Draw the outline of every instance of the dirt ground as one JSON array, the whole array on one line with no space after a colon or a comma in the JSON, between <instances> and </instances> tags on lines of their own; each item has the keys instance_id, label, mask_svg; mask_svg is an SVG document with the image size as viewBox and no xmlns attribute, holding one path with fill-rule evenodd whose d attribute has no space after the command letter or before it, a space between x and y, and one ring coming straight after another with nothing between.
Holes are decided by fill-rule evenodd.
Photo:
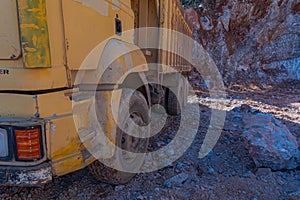
<instances>
[{"instance_id":1,"label":"dirt ground","mask_svg":"<svg viewBox=\"0 0 300 200\"><path fill-rule=\"evenodd\" d=\"M228 95L226 100L211 99L205 91L197 91L198 96L190 96L188 108L190 118L195 117L191 105L199 105L200 117L200 125L195 139L190 147L181 158L169 166L157 171L138 175L128 184L120 186L114 186L102 183L93 179L86 169L61 177L55 178L53 183L47 185L43 188L32 188L0 187L0 199L156 199L168 199L172 200L179 199L252 199L250 200L300 199L300 169L275 171L265 168L257 169L245 146L244 142L241 136L243 129L240 114L229 110L242 104L246 104L261 111L270 113L282 121L297 138L299 144L300 132L300 82L291 82L266 91L251 89L246 90L238 88L227 91ZM198 153L208 128L212 109L219 109L226 110L226 121L221 135L215 148L203 159L198 159ZM168 117L166 125L159 136L152 138L149 151L168 144L173 138L181 117Z\"/></svg>"}]
</instances>

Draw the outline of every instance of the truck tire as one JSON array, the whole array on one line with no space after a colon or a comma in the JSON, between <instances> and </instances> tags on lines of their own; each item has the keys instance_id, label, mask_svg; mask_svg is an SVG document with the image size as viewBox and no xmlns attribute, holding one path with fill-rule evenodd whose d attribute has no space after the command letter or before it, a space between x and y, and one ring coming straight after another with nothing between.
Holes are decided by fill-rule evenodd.
<instances>
[{"instance_id":1,"label":"truck tire","mask_svg":"<svg viewBox=\"0 0 300 200\"><path fill-rule=\"evenodd\" d=\"M170 115L175 116L180 114L181 113L180 106L180 102L178 100L176 95L169 89L168 88L166 100L168 101L166 102L167 108L167 113Z\"/></svg>"},{"instance_id":2,"label":"truck tire","mask_svg":"<svg viewBox=\"0 0 300 200\"><path fill-rule=\"evenodd\" d=\"M175 87L167 89L166 96L166 105L167 113L170 115L175 116L180 114L181 112L182 105L183 101L183 94L184 90L183 88L183 84L181 80L179 80L179 83L177 87Z\"/></svg>"},{"instance_id":3,"label":"truck tire","mask_svg":"<svg viewBox=\"0 0 300 200\"><path fill-rule=\"evenodd\" d=\"M148 145L149 138L142 138L134 137L126 133L128 129L132 131L137 131L129 128L133 125L128 124L124 124L127 125L127 130L122 131L120 128L117 128L116 139L116 144L119 148L116 147L115 154L109 161L119 166L123 169L127 169L132 167L136 170L140 169L144 163L146 152ZM133 122L140 126L145 126L149 124L150 118L148 112L149 112L149 108L146 100L142 93L136 90L131 97L127 97L129 96L127 92L122 92L122 97L121 101L120 110L122 110L122 102L126 99L130 99L129 106L129 116L125 116L132 118L131 122ZM130 173L113 169L96 160L96 161L89 165L89 170L91 175L100 181L111 184L116 185L124 184L130 181L135 175L135 173ZM129 158L127 154L127 158L125 153L116 149L120 148L130 152L141 154L134 154L137 156ZM124 123L128 123L127 120L121 119Z\"/></svg>"},{"instance_id":4,"label":"truck tire","mask_svg":"<svg viewBox=\"0 0 300 200\"><path fill-rule=\"evenodd\" d=\"M187 104L187 100L189 92L189 88L187 80L184 78L180 78L179 83L177 87L173 87L169 89L167 89L166 94L166 99L165 103L167 111L168 114L174 116L181 114L181 109L185 107ZM177 92L176 93L176 95L175 95L173 91Z\"/></svg>"}]
</instances>

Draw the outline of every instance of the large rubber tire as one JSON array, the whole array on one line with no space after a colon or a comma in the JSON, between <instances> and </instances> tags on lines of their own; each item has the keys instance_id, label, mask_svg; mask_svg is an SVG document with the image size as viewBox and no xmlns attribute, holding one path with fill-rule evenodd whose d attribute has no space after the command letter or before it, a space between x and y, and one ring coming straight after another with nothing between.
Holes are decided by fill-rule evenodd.
<instances>
[{"instance_id":1,"label":"large rubber tire","mask_svg":"<svg viewBox=\"0 0 300 200\"><path fill-rule=\"evenodd\" d=\"M135 168L135 170L139 170L144 163L146 152L148 145L149 138L142 138L134 137L130 135L126 134L127 130L123 131L118 127L116 137L116 146L124 150L137 153L143 153L129 159L128 154L126 158L126 153L116 150L114 155L110 162L116 163L117 165L122 167L125 169L131 168ZM119 112L122 112L122 101L129 99L129 116L125 116L131 118L137 125L144 126L148 125L150 120L149 113L149 108L146 100L142 93L136 90L130 98L127 92L123 92L121 101L120 110ZM134 173L130 173L113 169L96 160L96 161L89 165L90 174L100 181L111 184L116 185L124 184L130 181L135 175ZM136 130L130 130L132 125L128 124L123 125L123 127L128 127L128 131L138 131ZM124 123L128 123L127 120L118 119L124 121Z\"/></svg>"},{"instance_id":2,"label":"large rubber tire","mask_svg":"<svg viewBox=\"0 0 300 200\"><path fill-rule=\"evenodd\" d=\"M186 79L185 78L181 78L180 77L178 86L168 89L167 88L166 95L165 103L167 111L168 114L174 116L181 114L182 110L187 104L187 99L189 91L189 87ZM175 94L176 92L176 96Z\"/></svg>"},{"instance_id":3,"label":"large rubber tire","mask_svg":"<svg viewBox=\"0 0 300 200\"><path fill-rule=\"evenodd\" d=\"M181 109L183 105L182 106L183 100L183 92L184 92L182 80L180 79L177 87L169 88L167 89L166 96L166 105L167 113L170 115L175 116L180 114L181 113Z\"/></svg>"},{"instance_id":4,"label":"large rubber tire","mask_svg":"<svg viewBox=\"0 0 300 200\"><path fill-rule=\"evenodd\" d=\"M167 104L167 113L170 115L175 116L180 114L181 112L180 106L180 102L178 101L177 97L174 93L174 92L169 89L167 91L166 106Z\"/></svg>"}]
</instances>

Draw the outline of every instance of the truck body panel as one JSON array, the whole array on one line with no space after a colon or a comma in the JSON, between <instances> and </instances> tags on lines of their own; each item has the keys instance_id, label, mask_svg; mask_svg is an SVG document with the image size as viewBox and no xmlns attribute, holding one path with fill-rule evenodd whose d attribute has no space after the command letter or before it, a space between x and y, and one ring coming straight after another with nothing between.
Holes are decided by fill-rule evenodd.
<instances>
[{"instance_id":1,"label":"truck body panel","mask_svg":"<svg viewBox=\"0 0 300 200\"><path fill-rule=\"evenodd\" d=\"M48 25L46 13L46 7L45 0L18 0L18 7L21 41L23 62L25 68L47 68L51 67L50 49L49 42Z\"/></svg>"},{"instance_id":2,"label":"truck body panel","mask_svg":"<svg viewBox=\"0 0 300 200\"><path fill-rule=\"evenodd\" d=\"M65 28L65 35L66 39L68 64L71 70L78 70L81 66L82 63L88 54L99 44L112 36L119 37L116 35L115 24L115 20L118 19L122 22L122 31L133 29L133 14L127 1L100 0L96 1L94 0L90 1L82 0L62 0L63 8L63 13ZM127 42L132 43L132 38L122 38L122 40Z\"/></svg>"},{"instance_id":3,"label":"truck body panel","mask_svg":"<svg viewBox=\"0 0 300 200\"><path fill-rule=\"evenodd\" d=\"M78 135L73 116L72 101L70 97L73 91L70 90L63 91L38 95L12 94L2 93L0 95L0 105L6 105L0 107L1 118L0 125L13 125L17 126L35 124L37 120L36 121L37 115L45 128L43 135L45 138L45 148L47 149L45 157L43 160L34 162L17 162L13 159L9 161L0 161L0 165L9 166L13 165L20 166L34 166L45 160L51 160L51 167L54 175L63 175L84 167L89 163L93 161L88 154L83 157L84 148ZM84 110L88 110L87 106Z\"/></svg>"},{"instance_id":4,"label":"truck body panel","mask_svg":"<svg viewBox=\"0 0 300 200\"><path fill-rule=\"evenodd\" d=\"M137 30L135 42L138 46L154 46L152 42L157 42L157 46L164 47L170 50L166 51L154 49L145 49L144 53L148 63L159 63L163 65L170 66L178 72L191 70L191 65L185 60L191 60L191 51L188 50L192 48L192 44L188 41L183 41L183 37L180 37L180 33L192 37L192 31L188 23L185 19L184 11L179 1L177 0L162 0L158 1L154 0L146 0L142 1L138 0L132 0L132 8L135 14L135 28L156 27L164 29L154 35L152 29L150 34L143 30L140 34ZM167 68L161 68L159 73L174 73L174 70ZM180 57L184 54L185 58ZM158 70L157 66L154 70Z\"/></svg>"},{"instance_id":5,"label":"truck body panel","mask_svg":"<svg viewBox=\"0 0 300 200\"><path fill-rule=\"evenodd\" d=\"M63 25L61 9L61 0L53 0L51 1L43 2L42 9L47 11L47 13L42 13L42 18L46 17L47 25L48 29L46 34L45 31L42 33L49 36L48 42L46 42L46 47L40 47L37 43L44 44L43 37L34 34L42 34L38 31L32 31L39 27L38 25L34 25L34 23L39 23L33 17L29 14L19 15L19 18L23 20L23 24L18 25L18 22L15 23L12 19L6 16L4 18L7 24L13 25L18 30L20 26L22 41L19 38L19 30L16 37L18 40L18 46L20 47L22 43L23 55L12 60L8 60L0 58L0 71L5 72L6 73L0 73L0 91L39 91L50 90L69 87L70 83L66 66L66 59L64 45ZM19 7L24 13L28 7L25 6L29 3L25 0L20 0L18 4L24 7ZM28 59L34 59L34 68L30 68ZM34 49L34 46L39 46L36 50L31 53L25 52L30 48ZM38 51L44 51L43 48L48 48L47 53L39 54ZM35 5L37 10L39 10L39 4L32 4L31 6ZM15 4L16 12L15 10L16 17L18 16L17 8L17 4ZM31 40L30 45L26 42L26 40ZM45 65L41 66L41 61L42 59ZM14 32L10 32L10 36L14 34ZM49 54L48 49L50 47L50 56ZM39 68L41 67L48 67L46 68ZM34 10L36 9L32 8L30 9Z\"/></svg>"},{"instance_id":6,"label":"truck body panel","mask_svg":"<svg viewBox=\"0 0 300 200\"><path fill-rule=\"evenodd\" d=\"M0 11L1 15L0 20L0 28L1 26L0 33L0 59L16 59L21 56L20 40L19 36L18 21L18 17L16 1L4 0L0 1Z\"/></svg>"},{"instance_id":7,"label":"truck body panel","mask_svg":"<svg viewBox=\"0 0 300 200\"><path fill-rule=\"evenodd\" d=\"M192 55L190 49L192 49L192 44L188 41L183 41L183 37L176 33L177 32L184 34L192 38L192 31L189 25L185 20L184 11L179 1L180 0L162 0L160 11L161 15L160 22L160 27L166 29L175 31L176 32L168 31L163 33L167 34L162 36L164 37L160 40L162 46L168 46L172 53L164 51L161 52L160 61L162 64L173 67L176 71L190 71L191 69L190 63L185 60L191 60ZM172 70L168 68L163 68L161 72L168 73L172 73ZM185 57L184 59L179 55L184 55Z\"/></svg>"}]
</instances>

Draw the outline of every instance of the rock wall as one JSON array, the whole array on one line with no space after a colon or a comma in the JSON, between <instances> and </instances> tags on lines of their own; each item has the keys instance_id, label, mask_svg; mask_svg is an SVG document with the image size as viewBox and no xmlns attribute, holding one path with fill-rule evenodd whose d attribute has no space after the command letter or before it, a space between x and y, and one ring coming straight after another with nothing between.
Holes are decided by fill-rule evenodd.
<instances>
[{"instance_id":1,"label":"rock wall","mask_svg":"<svg viewBox=\"0 0 300 200\"><path fill-rule=\"evenodd\" d=\"M273 84L277 84L289 80L300 80L300 0L225 0L221 1L203 0L195 10L189 9L187 14L194 17L194 11L196 11L198 15L196 19L192 17L195 30L195 35L203 46L209 53L217 64L225 82L226 86L242 85L246 86L251 84L263 88Z\"/></svg>"}]
</instances>

